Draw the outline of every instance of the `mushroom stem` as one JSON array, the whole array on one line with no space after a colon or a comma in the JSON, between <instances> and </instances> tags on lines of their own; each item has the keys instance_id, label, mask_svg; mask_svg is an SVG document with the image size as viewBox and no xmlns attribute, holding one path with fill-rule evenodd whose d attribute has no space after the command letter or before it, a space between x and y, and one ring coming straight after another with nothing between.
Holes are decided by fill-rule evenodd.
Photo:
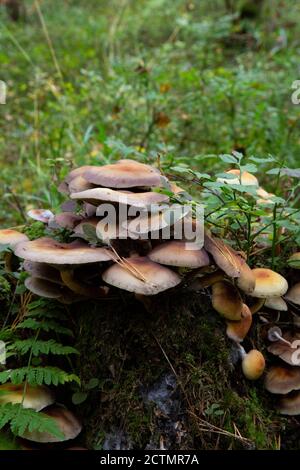
<instances>
[{"instance_id":1,"label":"mushroom stem","mask_svg":"<svg viewBox=\"0 0 300 470\"><path fill-rule=\"evenodd\" d=\"M207 274L202 277L198 277L194 279L193 280L189 286L189 290L199 290L210 287L211 286L217 282L224 280L225 276L223 272L221 271L215 271L215 272Z\"/></svg>"},{"instance_id":2,"label":"mushroom stem","mask_svg":"<svg viewBox=\"0 0 300 470\"><path fill-rule=\"evenodd\" d=\"M252 314L254 314L258 312L264 305L266 300L265 298L257 298L252 306L249 307Z\"/></svg>"},{"instance_id":3,"label":"mushroom stem","mask_svg":"<svg viewBox=\"0 0 300 470\"><path fill-rule=\"evenodd\" d=\"M13 253L10 251L8 251L4 253L4 261L5 271L9 273L11 273L13 270L12 265Z\"/></svg>"},{"instance_id":4,"label":"mushroom stem","mask_svg":"<svg viewBox=\"0 0 300 470\"><path fill-rule=\"evenodd\" d=\"M290 347L292 347L292 344L288 341L283 338L281 329L278 327L273 327L268 330L268 337L269 341L274 342L279 341L289 346Z\"/></svg>"},{"instance_id":5,"label":"mushroom stem","mask_svg":"<svg viewBox=\"0 0 300 470\"><path fill-rule=\"evenodd\" d=\"M238 349L241 360L245 359L244 358L247 354L245 350L241 344L237 343L236 342L237 349Z\"/></svg>"},{"instance_id":6,"label":"mushroom stem","mask_svg":"<svg viewBox=\"0 0 300 470\"><path fill-rule=\"evenodd\" d=\"M71 269L65 269L60 271L61 276L62 280L67 287L77 294L87 297L91 297L95 298L107 296L108 288L106 287L95 287L86 285L75 279L74 275L74 271Z\"/></svg>"}]
</instances>

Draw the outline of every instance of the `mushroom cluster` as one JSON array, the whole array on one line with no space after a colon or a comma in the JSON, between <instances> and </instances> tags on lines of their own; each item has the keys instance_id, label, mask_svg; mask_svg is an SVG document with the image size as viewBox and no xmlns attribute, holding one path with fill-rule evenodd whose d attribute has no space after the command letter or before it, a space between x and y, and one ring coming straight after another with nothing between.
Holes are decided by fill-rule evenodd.
<instances>
[{"instance_id":1,"label":"mushroom cluster","mask_svg":"<svg viewBox=\"0 0 300 470\"><path fill-rule=\"evenodd\" d=\"M56 215L48 210L41 209L31 210L28 216L45 223L49 236L30 241L21 234L5 231L0 232L0 243L8 243L15 255L24 260L23 265L29 276L26 280L26 287L36 295L56 299L61 302L70 303L84 299L105 297L111 289L117 288L131 292L146 305L145 297L156 295L180 285L186 289L197 291L210 288L213 308L226 320L228 338L238 345L244 376L253 381L261 376L265 367L264 356L254 348L247 353L241 345L251 328L252 317L263 305L284 311L287 307L283 297L288 289L287 281L279 274L267 268L250 269L243 253L235 251L232 247L206 230L202 241L188 240L182 232L182 224L188 220L193 227L198 225L193 213L177 212L173 207L173 201L187 201L188 197L182 189L167 179L157 168L131 160L125 159L104 166L83 166L71 171L60 185L59 190L70 198L62 205L62 212ZM238 170L229 170L233 183L254 186L261 197L272 197L259 187L256 177L246 172L241 175ZM55 235L58 228L64 229L68 236L68 243L59 241ZM107 212L113 206L117 217L108 219ZM297 286L289 291L286 298L295 298ZM167 239L162 236L164 228L169 228ZM297 263L297 254L290 262Z\"/></svg>"},{"instance_id":2,"label":"mushroom cluster","mask_svg":"<svg viewBox=\"0 0 300 470\"><path fill-rule=\"evenodd\" d=\"M55 396L52 390L45 386L31 386L25 383L16 385L11 383L7 383L0 386L0 404L4 404L8 403L15 404L21 404L23 408L32 409L40 413L44 416L52 418L54 420L60 435L54 435L47 432L34 431L27 428L19 437L37 443L51 443L62 442L74 439L79 435L82 429L82 425L76 416L72 412L62 405L55 403Z\"/></svg>"},{"instance_id":3,"label":"mushroom cluster","mask_svg":"<svg viewBox=\"0 0 300 470\"><path fill-rule=\"evenodd\" d=\"M268 352L277 358L277 362L269 368L265 378L265 387L267 391L273 394L277 397L279 413L286 415L300 415L300 336L298 314L300 303L300 282L296 282L286 293L284 298L277 297L271 301L267 306L278 311L279 315L276 323L281 323L280 318L281 312L290 312L293 318L288 322L286 316L283 323L285 327L284 333L279 326L273 326L268 330L267 337L269 343ZM289 258L288 263L293 269L300 269L299 261L300 257L300 253L295 253Z\"/></svg>"}]
</instances>

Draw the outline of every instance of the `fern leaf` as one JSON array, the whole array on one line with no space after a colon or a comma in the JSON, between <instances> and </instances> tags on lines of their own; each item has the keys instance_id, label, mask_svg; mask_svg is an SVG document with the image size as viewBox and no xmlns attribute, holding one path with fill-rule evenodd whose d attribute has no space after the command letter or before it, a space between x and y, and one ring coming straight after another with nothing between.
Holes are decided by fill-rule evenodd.
<instances>
[{"instance_id":1,"label":"fern leaf","mask_svg":"<svg viewBox=\"0 0 300 470\"><path fill-rule=\"evenodd\" d=\"M17 369L0 372L0 383L5 383L10 380L15 385L23 383L25 381L31 385L40 385L44 384L49 385L55 385L64 384L70 382L77 382L80 386L80 381L79 377L75 374L67 372L57 367L40 367L25 367Z\"/></svg>"},{"instance_id":2,"label":"fern leaf","mask_svg":"<svg viewBox=\"0 0 300 470\"><path fill-rule=\"evenodd\" d=\"M25 340L18 340L13 343L7 350L12 350L22 355L26 354L31 351L34 357L43 354L65 355L74 354L79 354L79 351L74 348L70 346L65 346L59 343L52 339L46 341L40 340L35 340L34 338L30 338Z\"/></svg>"},{"instance_id":3,"label":"fern leaf","mask_svg":"<svg viewBox=\"0 0 300 470\"><path fill-rule=\"evenodd\" d=\"M50 331L54 331L57 333L66 335L70 336L74 336L71 330L58 324L58 323L53 320L45 320L39 321L34 318L28 318L23 321L17 325L17 328L22 329L29 329L36 330L40 329L47 332Z\"/></svg>"}]
</instances>

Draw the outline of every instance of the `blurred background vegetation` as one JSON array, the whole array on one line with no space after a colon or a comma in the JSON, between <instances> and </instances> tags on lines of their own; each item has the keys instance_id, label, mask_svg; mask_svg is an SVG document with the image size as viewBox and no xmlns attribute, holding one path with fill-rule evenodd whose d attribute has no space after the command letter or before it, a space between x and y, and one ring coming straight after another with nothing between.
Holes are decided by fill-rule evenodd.
<instances>
[{"instance_id":1,"label":"blurred background vegetation","mask_svg":"<svg viewBox=\"0 0 300 470\"><path fill-rule=\"evenodd\" d=\"M163 165L170 166L174 163L186 162L194 169L205 172L218 170L219 161L209 156L236 150L248 156L271 156L293 167L299 166L299 108L291 103L292 84L299 76L300 22L300 3L292 0L239 1L223 0L88 0L24 0L19 21L11 21L5 8L0 8L0 78L8 84L7 105L0 105L0 164L1 174L0 197L0 221L2 228L23 223L27 209L34 207L56 207L61 200L56 188L57 182L71 166L106 162L123 155L154 162L159 154ZM268 189L268 177L261 174L260 180ZM197 155L208 157L198 160Z\"/></svg>"}]
</instances>

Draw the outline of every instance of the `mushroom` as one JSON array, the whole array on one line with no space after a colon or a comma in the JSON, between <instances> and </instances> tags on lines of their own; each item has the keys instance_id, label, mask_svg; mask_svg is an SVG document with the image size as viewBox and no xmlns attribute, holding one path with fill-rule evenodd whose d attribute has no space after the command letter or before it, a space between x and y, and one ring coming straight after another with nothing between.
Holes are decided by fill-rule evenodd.
<instances>
[{"instance_id":1,"label":"mushroom","mask_svg":"<svg viewBox=\"0 0 300 470\"><path fill-rule=\"evenodd\" d=\"M29 290L36 295L47 298L58 299L62 296L62 287L57 284L53 283L48 280L30 276L25 281L25 287Z\"/></svg>"},{"instance_id":2,"label":"mushroom","mask_svg":"<svg viewBox=\"0 0 300 470\"><path fill-rule=\"evenodd\" d=\"M108 290L104 288L89 286L77 280L74 275L73 268L79 265L113 260L115 258L110 251L104 248L92 247L81 241L75 241L71 243L60 243L50 238L45 237L32 241L18 244L15 250L15 254L21 258L29 261L33 261L50 264L60 270L62 280L64 284L79 295L97 297L105 295Z\"/></svg>"},{"instance_id":3,"label":"mushroom","mask_svg":"<svg viewBox=\"0 0 300 470\"><path fill-rule=\"evenodd\" d=\"M241 316L241 320L237 321L227 321L227 326L226 333L229 338L234 341L238 343L242 342L248 333L250 329L252 322L252 315L250 310L246 304L243 304L242 312Z\"/></svg>"},{"instance_id":4,"label":"mushroom","mask_svg":"<svg viewBox=\"0 0 300 470\"><path fill-rule=\"evenodd\" d=\"M75 214L71 212L63 212L59 214L58 214L52 218L49 222L49 227L52 228L56 228L57 226L63 228L71 230L82 221L82 217Z\"/></svg>"},{"instance_id":5,"label":"mushroom","mask_svg":"<svg viewBox=\"0 0 300 470\"><path fill-rule=\"evenodd\" d=\"M269 370L266 375L265 382L265 387L268 392L275 394L286 394L294 390L300 390L300 367L293 367L272 366Z\"/></svg>"},{"instance_id":6,"label":"mushroom","mask_svg":"<svg viewBox=\"0 0 300 470\"><path fill-rule=\"evenodd\" d=\"M65 181L68 184L73 180L78 177L81 176L83 176L85 172L96 167L89 165L85 165L74 169L70 171L68 175L66 176Z\"/></svg>"},{"instance_id":7,"label":"mushroom","mask_svg":"<svg viewBox=\"0 0 300 470\"><path fill-rule=\"evenodd\" d=\"M232 177L233 178L217 178L217 181L220 182L230 184L234 184L238 185L240 184L248 186L259 186L259 183L256 177L252 174L246 171L242 171L242 175L239 169L232 169L227 171L226 170L226 174L236 176L236 178Z\"/></svg>"},{"instance_id":8,"label":"mushroom","mask_svg":"<svg viewBox=\"0 0 300 470\"><path fill-rule=\"evenodd\" d=\"M216 282L212 286L212 305L215 310L221 315L227 319L233 321L238 321L242 319L243 304L242 299L238 291L233 284L226 280Z\"/></svg>"},{"instance_id":9,"label":"mushroom","mask_svg":"<svg viewBox=\"0 0 300 470\"><path fill-rule=\"evenodd\" d=\"M295 269L300 269L300 252L297 252L290 256L290 259L289 257L288 262L289 266Z\"/></svg>"},{"instance_id":10,"label":"mushroom","mask_svg":"<svg viewBox=\"0 0 300 470\"><path fill-rule=\"evenodd\" d=\"M282 398L279 403L278 410L281 414L285 415L294 416L300 415L300 393L298 392L297 392Z\"/></svg>"},{"instance_id":11,"label":"mushroom","mask_svg":"<svg viewBox=\"0 0 300 470\"><path fill-rule=\"evenodd\" d=\"M135 193L127 191L121 191L105 188L94 188L88 190L71 194L70 197L75 200L82 200L91 204L98 206L103 202L115 203L142 209L148 209L155 204L165 203L169 201L169 196L155 192L145 192Z\"/></svg>"},{"instance_id":12,"label":"mushroom","mask_svg":"<svg viewBox=\"0 0 300 470\"><path fill-rule=\"evenodd\" d=\"M212 256L217 266L221 268L229 277L236 278L240 277L242 268L246 263L244 259L240 255L240 254L227 245L221 240L211 236L207 233L205 233L204 242L204 247Z\"/></svg>"},{"instance_id":13,"label":"mushroom","mask_svg":"<svg viewBox=\"0 0 300 470\"><path fill-rule=\"evenodd\" d=\"M32 431L27 428L21 435L20 437L34 442L41 443L50 443L61 442L73 439L77 437L80 433L82 429L82 426L77 417L70 411L61 405L56 404L48 407L44 409L40 412L43 416L51 418L54 420L60 432L61 436L59 437L46 432L35 431L37 430Z\"/></svg>"},{"instance_id":14,"label":"mushroom","mask_svg":"<svg viewBox=\"0 0 300 470\"><path fill-rule=\"evenodd\" d=\"M300 282L298 282L288 290L287 294L285 295L285 299L295 304L296 305L300 305Z\"/></svg>"},{"instance_id":15,"label":"mushroom","mask_svg":"<svg viewBox=\"0 0 300 470\"><path fill-rule=\"evenodd\" d=\"M166 242L155 247L148 255L151 260L160 264L172 266L191 268L197 268L210 265L209 257L207 253L204 249L199 249L195 243L193 249L191 249L192 244L181 241L173 241L175 240Z\"/></svg>"},{"instance_id":16,"label":"mushroom","mask_svg":"<svg viewBox=\"0 0 300 470\"><path fill-rule=\"evenodd\" d=\"M27 212L27 216L37 221L39 221L46 224L54 217L54 215L51 210L45 209L32 209Z\"/></svg>"},{"instance_id":17,"label":"mushroom","mask_svg":"<svg viewBox=\"0 0 300 470\"><path fill-rule=\"evenodd\" d=\"M260 378L264 371L265 367L265 361L264 357L261 352L255 349L250 350L248 354L240 344L239 349L240 355L242 359L242 370L245 377L249 380L256 380Z\"/></svg>"},{"instance_id":18,"label":"mushroom","mask_svg":"<svg viewBox=\"0 0 300 470\"><path fill-rule=\"evenodd\" d=\"M276 326L272 327L268 330L268 340L271 342L275 342L279 341L285 344L290 347L292 347L291 343L285 339L282 335L282 332L280 328Z\"/></svg>"},{"instance_id":19,"label":"mushroom","mask_svg":"<svg viewBox=\"0 0 300 470\"><path fill-rule=\"evenodd\" d=\"M16 385L11 383L7 383L0 386L0 404L12 403L13 404L22 404L22 408L30 408L39 411L50 405L51 405L55 402L55 398L53 392L48 388L44 386L32 386L28 384L24 383Z\"/></svg>"},{"instance_id":20,"label":"mushroom","mask_svg":"<svg viewBox=\"0 0 300 470\"><path fill-rule=\"evenodd\" d=\"M255 277L251 269L246 262L245 262L241 264L240 269L240 274L236 281L237 286L244 292L249 295L250 294L254 291L255 287L256 281Z\"/></svg>"},{"instance_id":21,"label":"mushroom","mask_svg":"<svg viewBox=\"0 0 300 470\"><path fill-rule=\"evenodd\" d=\"M3 245L7 245L12 251L16 247L18 243L24 242L29 240L27 236L24 234L12 229L4 229L0 230L0 248L2 244ZM12 253L10 252L6 252L5 254L4 252L4 257L5 267L6 271L11 272L12 270Z\"/></svg>"},{"instance_id":22,"label":"mushroom","mask_svg":"<svg viewBox=\"0 0 300 470\"><path fill-rule=\"evenodd\" d=\"M268 352L276 356L278 356L285 362L290 365L300 365L297 363L300 353L300 348L297 346L300 346L300 333L296 333L292 334L292 333L287 332L282 334L282 338L268 346Z\"/></svg>"},{"instance_id":23,"label":"mushroom","mask_svg":"<svg viewBox=\"0 0 300 470\"><path fill-rule=\"evenodd\" d=\"M28 261L24 261L23 266L24 270L33 276L41 279L49 281L56 284L63 284L61 278L59 271L53 267L47 264L29 261L27 260Z\"/></svg>"},{"instance_id":24,"label":"mushroom","mask_svg":"<svg viewBox=\"0 0 300 470\"><path fill-rule=\"evenodd\" d=\"M69 182L68 187L69 192L71 193L83 191L94 188L94 185L85 180L82 176L79 175L74 178Z\"/></svg>"},{"instance_id":25,"label":"mushroom","mask_svg":"<svg viewBox=\"0 0 300 470\"><path fill-rule=\"evenodd\" d=\"M265 307L278 311L287 311L288 309L286 302L280 297L270 297L268 298L267 298L264 304Z\"/></svg>"},{"instance_id":26,"label":"mushroom","mask_svg":"<svg viewBox=\"0 0 300 470\"><path fill-rule=\"evenodd\" d=\"M280 297L285 294L288 288L288 284L285 278L279 274L269 269L265 268L256 268L251 271L255 277L255 289L250 295L254 297L263 298L276 297Z\"/></svg>"},{"instance_id":27,"label":"mushroom","mask_svg":"<svg viewBox=\"0 0 300 470\"><path fill-rule=\"evenodd\" d=\"M161 292L176 286L182 281L179 275L173 271L152 261L146 257L133 257L123 260L123 263L115 264L110 267L103 273L102 278L106 283L114 286L137 294L148 295L155 295Z\"/></svg>"},{"instance_id":28,"label":"mushroom","mask_svg":"<svg viewBox=\"0 0 300 470\"><path fill-rule=\"evenodd\" d=\"M162 176L158 170L148 165L128 159L122 159L113 164L106 165L99 167L89 167L82 173L80 173L88 182L105 187L112 188L148 187L153 187L161 185Z\"/></svg>"}]
</instances>

